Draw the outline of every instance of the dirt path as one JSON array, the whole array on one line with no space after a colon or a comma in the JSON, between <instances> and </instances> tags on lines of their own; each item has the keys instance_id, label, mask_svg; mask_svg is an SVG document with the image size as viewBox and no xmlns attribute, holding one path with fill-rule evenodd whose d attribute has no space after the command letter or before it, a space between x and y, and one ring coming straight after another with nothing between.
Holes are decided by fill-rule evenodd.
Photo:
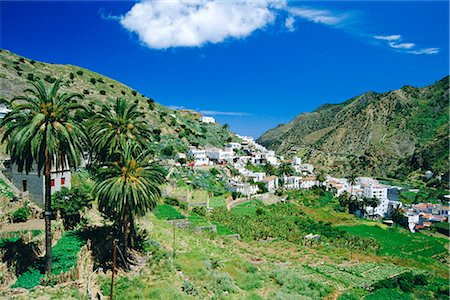
<instances>
[{"instance_id":1,"label":"dirt path","mask_svg":"<svg viewBox=\"0 0 450 300\"><path fill-rule=\"evenodd\" d=\"M28 222L20 223L15 223L9 224L5 226L0 229L0 233L12 232L14 231L35 230L44 230L45 228L44 220L42 219L34 219L30 220L26 221Z\"/></svg>"}]
</instances>

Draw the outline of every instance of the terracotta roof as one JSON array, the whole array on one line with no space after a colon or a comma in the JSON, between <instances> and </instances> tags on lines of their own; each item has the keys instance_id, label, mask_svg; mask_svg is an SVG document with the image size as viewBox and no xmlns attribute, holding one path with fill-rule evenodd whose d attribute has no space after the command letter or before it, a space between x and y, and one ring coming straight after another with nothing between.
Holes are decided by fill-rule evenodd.
<instances>
[{"instance_id":1,"label":"terracotta roof","mask_svg":"<svg viewBox=\"0 0 450 300\"><path fill-rule=\"evenodd\" d=\"M264 177L266 178L262 179L262 181L266 182L271 181L277 179L277 176L271 175L273 176Z\"/></svg>"}]
</instances>

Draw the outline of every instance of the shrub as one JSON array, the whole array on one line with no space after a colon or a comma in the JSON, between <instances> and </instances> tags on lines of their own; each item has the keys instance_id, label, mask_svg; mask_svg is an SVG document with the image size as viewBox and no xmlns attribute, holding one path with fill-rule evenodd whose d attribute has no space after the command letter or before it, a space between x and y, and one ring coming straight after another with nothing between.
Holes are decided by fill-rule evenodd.
<instances>
[{"instance_id":1,"label":"shrub","mask_svg":"<svg viewBox=\"0 0 450 300\"><path fill-rule=\"evenodd\" d=\"M23 206L19 208L13 213L13 221L14 223L25 222L29 219L31 212L31 211L27 206Z\"/></svg>"},{"instance_id":2,"label":"shrub","mask_svg":"<svg viewBox=\"0 0 450 300\"><path fill-rule=\"evenodd\" d=\"M121 93L122 95L126 95L126 92L122 90Z\"/></svg>"},{"instance_id":3,"label":"shrub","mask_svg":"<svg viewBox=\"0 0 450 300\"><path fill-rule=\"evenodd\" d=\"M84 89L83 92L83 94L88 95L90 92L88 90Z\"/></svg>"},{"instance_id":4,"label":"shrub","mask_svg":"<svg viewBox=\"0 0 450 300\"><path fill-rule=\"evenodd\" d=\"M70 190L64 187L59 191L55 192L52 196L53 207L55 210L60 212L63 222L65 229L73 229L81 220L80 212L81 212L86 208L90 208L93 200L89 186L86 185L78 187L72 187Z\"/></svg>"},{"instance_id":5,"label":"shrub","mask_svg":"<svg viewBox=\"0 0 450 300\"><path fill-rule=\"evenodd\" d=\"M98 78L97 81L101 83L105 83L104 82L102 78Z\"/></svg>"},{"instance_id":6,"label":"shrub","mask_svg":"<svg viewBox=\"0 0 450 300\"><path fill-rule=\"evenodd\" d=\"M180 205L180 201L178 199L171 197L165 197L164 199L164 203L169 204L167 205L178 206Z\"/></svg>"},{"instance_id":7,"label":"shrub","mask_svg":"<svg viewBox=\"0 0 450 300\"><path fill-rule=\"evenodd\" d=\"M33 59L32 61L31 59L30 64L34 65L36 63Z\"/></svg>"},{"instance_id":8,"label":"shrub","mask_svg":"<svg viewBox=\"0 0 450 300\"><path fill-rule=\"evenodd\" d=\"M34 75L31 73L30 72L27 76L27 80L32 81L34 81Z\"/></svg>"},{"instance_id":9,"label":"shrub","mask_svg":"<svg viewBox=\"0 0 450 300\"><path fill-rule=\"evenodd\" d=\"M40 285L41 281L44 275L40 273L40 271L34 268L30 268L27 272L23 273L11 287L14 288L23 288L30 289L39 285Z\"/></svg>"},{"instance_id":10,"label":"shrub","mask_svg":"<svg viewBox=\"0 0 450 300\"><path fill-rule=\"evenodd\" d=\"M204 215L205 217L207 212L205 207L194 207L192 210L192 212L204 217Z\"/></svg>"},{"instance_id":11,"label":"shrub","mask_svg":"<svg viewBox=\"0 0 450 300\"><path fill-rule=\"evenodd\" d=\"M71 72L69 75L69 76L72 81L75 77L74 73Z\"/></svg>"},{"instance_id":12,"label":"shrub","mask_svg":"<svg viewBox=\"0 0 450 300\"><path fill-rule=\"evenodd\" d=\"M102 95L106 95L106 91L104 90L100 90L99 94L100 93Z\"/></svg>"},{"instance_id":13,"label":"shrub","mask_svg":"<svg viewBox=\"0 0 450 300\"><path fill-rule=\"evenodd\" d=\"M112 84L110 84L110 86L113 90L115 86Z\"/></svg>"},{"instance_id":14,"label":"shrub","mask_svg":"<svg viewBox=\"0 0 450 300\"><path fill-rule=\"evenodd\" d=\"M137 94L137 93L134 89L132 92L133 97L134 96L138 95Z\"/></svg>"},{"instance_id":15,"label":"shrub","mask_svg":"<svg viewBox=\"0 0 450 300\"><path fill-rule=\"evenodd\" d=\"M81 76L83 75L83 71L82 70L78 70L76 73Z\"/></svg>"},{"instance_id":16,"label":"shrub","mask_svg":"<svg viewBox=\"0 0 450 300\"><path fill-rule=\"evenodd\" d=\"M24 58L19 58L19 60L21 63L25 63L25 62Z\"/></svg>"},{"instance_id":17,"label":"shrub","mask_svg":"<svg viewBox=\"0 0 450 300\"><path fill-rule=\"evenodd\" d=\"M56 78L49 76L51 75L46 75L44 79L46 81L50 83L54 83L56 80Z\"/></svg>"},{"instance_id":18,"label":"shrub","mask_svg":"<svg viewBox=\"0 0 450 300\"><path fill-rule=\"evenodd\" d=\"M186 280L185 279L182 285L182 291L189 295L195 296L199 296L199 294L198 290L195 285L190 282Z\"/></svg>"},{"instance_id":19,"label":"shrub","mask_svg":"<svg viewBox=\"0 0 450 300\"><path fill-rule=\"evenodd\" d=\"M96 79L95 78L91 78L90 81L94 86L96 83Z\"/></svg>"},{"instance_id":20,"label":"shrub","mask_svg":"<svg viewBox=\"0 0 450 300\"><path fill-rule=\"evenodd\" d=\"M170 157L174 155L174 147L171 145L164 147L161 151L161 153L165 156L166 156Z\"/></svg>"}]
</instances>

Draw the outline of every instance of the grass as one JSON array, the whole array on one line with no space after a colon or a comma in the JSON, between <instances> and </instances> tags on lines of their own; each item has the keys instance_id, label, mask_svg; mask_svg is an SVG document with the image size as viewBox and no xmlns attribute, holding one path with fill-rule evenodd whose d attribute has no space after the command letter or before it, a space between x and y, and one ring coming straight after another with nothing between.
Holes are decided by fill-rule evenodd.
<instances>
[{"instance_id":1,"label":"grass","mask_svg":"<svg viewBox=\"0 0 450 300\"><path fill-rule=\"evenodd\" d=\"M59 239L55 246L52 247L53 258L51 275L57 275L68 272L74 268L77 264L78 254L85 242L78 234L77 232L72 231L68 231ZM10 287L14 288L19 287L29 289L39 286L44 276L40 271L43 265L43 259L37 261L24 273L20 275L15 283Z\"/></svg>"},{"instance_id":2,"label":"grass","mask_svg":"<svg viewBox=\"0 0 450 300\"><path fill-rule=\"evenodd\" d=\"M0 178L0 196L3 196L9 198L13 198L14 196L14 194L11 190L9 186L5 183L3 179Z\"/></svg>"},{"instance_id":3,"label":"grass","mask_svg":"<svg viewBox=\"0 0 450 300\"><path fill-rule=\"evenodd\" d=\"M207 226L211 225L210 223L201 216L195 213L191 213L188 217L188 221L192 224L192 226L196 227L201 226Z\"/></svg>"},{"instance_id":4,"label":"grass","mask_svg":"<svg viewBox=\"0 0 450 300\"><path fill-rule=\"evenodd\" d=\"M221 195L223 196L215 196L211 197L209 202L209 206L215 208L225 207L226 205L225 196Z\"/></svg>"},{"instance_id":5,"label":"grass","mask_svg":"<svg viewBox=\"0 0 450 300\"><path fill-rule=\"evenodd\" d=\"M229 235L236 234L227 227L217 222L213 222L211 223L217 226L217 234L220 235Z\"/></svg>"},{"instance_id":6,"label":"grass","mask_svg":"<svg viewBox=\"0 0 450 300\"><path fill-rule=\"evenodd\" d=\"M185 219L185 216L183 215L171 205L163 204L162 205L158 205L153 212L155 216L159 219L164 220L168 220Z\"/></svg>"},{"instance_id":7,"label":"grass","mask_svg":"<svg viewBox=\"0 0 450 300\"><path fill-rule=\"evenodd\" d=\"M241 214L255 215L256 213L256 209L261 206L264 205L258 200L253 200L236 206L232 209L234 213Z\"/></svg>"},{"instance_id":8,"label":"grass","mask_svg":"<svg viewBox=\"0 0 450 300\"><path fill-rule=\"evenodd\" d=\"M354 226L340 226L338 227L352 234L364 237L372 237L379 241L381 246L379 253L380 255L393 256L404 258L411 258L416 260L425 259L434 259L431 257L448 252L445 247L447 240L430 236L419 233L411 233L405 230L396 228L383 229L383 228L377 226L359 225Z\"/></svg>"},{"instance_id":9,"label":"grass","mask_svg":"<svg viewBox=\"0 0 450 300\"><path fill-rule=\"evenodd\" d=\"M207 191L201 190L195 190L191 193L191 197L189 201L191 203L206 203L208 199L208 195Z\"/></svg>"}]
</instances>

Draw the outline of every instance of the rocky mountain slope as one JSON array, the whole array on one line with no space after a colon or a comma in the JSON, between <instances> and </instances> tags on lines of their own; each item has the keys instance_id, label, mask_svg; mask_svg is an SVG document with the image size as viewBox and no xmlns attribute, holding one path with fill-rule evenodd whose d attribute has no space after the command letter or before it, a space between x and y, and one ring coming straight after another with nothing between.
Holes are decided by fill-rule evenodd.
<instances>
[{"instance_id":1,"label":"rocky mountain slope","mask_svg":"<svg viewBox=\"0 0 450 300\"><path fill-rule=\"evenodd\" d=\"M449 117L448 113L449 79L448 76L433 84L422 88L406 86L400 89L384 93L368 92L340 104L327 104L310 113L302 113L289 123L279 126L264 133L257 142L282 153L291 154L297 153L319 167L323 166L326 171L338 175L344 175L353 171L363 174L403 178L417 171L431 170L436 174L448 173Z\"/></svg>"},{"instance_id":2,"label":"rocky mountain slope","mask_svg":"<svg viewBox=\"0 0 450 300\"><path fill-rule=\"evenodd\" d=\"M157 103L152 99L119 82L105 76L77 66L45 63L31 60L13 53L7 50L0 49L0 99L9 100L13 97L22 93L24 89L28 87L27 81L39 77L49 85L59 78L68 83L61 90L83 94L82 103L93 108L96 100L102 102L119 97L123 97L139 104L140 110L144 111L154 130L154 141L151 145L157 153L181 152L186 150L188 145L203 146L208 145L222 147L227 141L236 140L236 136L219 124L204 124L199 121L200 114L193 111L178 111L170 109Z\"/></svg>"}]
</instances>

